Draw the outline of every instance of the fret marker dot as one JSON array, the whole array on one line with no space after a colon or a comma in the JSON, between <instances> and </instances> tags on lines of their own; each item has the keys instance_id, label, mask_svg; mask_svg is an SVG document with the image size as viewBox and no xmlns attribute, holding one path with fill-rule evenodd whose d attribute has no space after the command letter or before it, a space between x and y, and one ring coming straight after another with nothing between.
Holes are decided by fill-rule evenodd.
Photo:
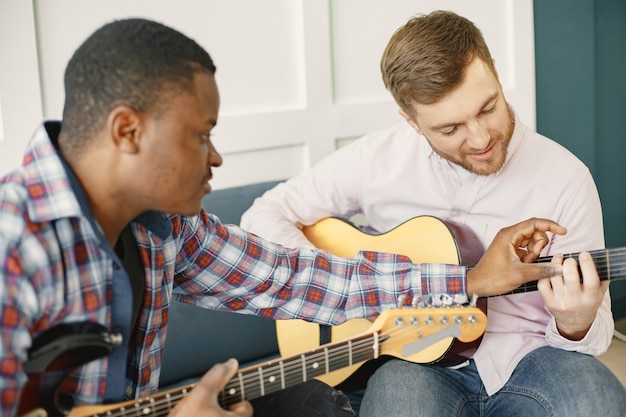
<instances>
[{"instance_id":1,"label":"fret marker dot","mask_svg":"<svg viewBox=\"0 0 626 417\"><path fill-rule=\"evenodd\" d=\"M312 368L315 369L317 369L319 367L319 363L317 362L316 362L312 364Z\"/></svg>"},{"instance_id":2,"label":"fret marker dot","mask_svg":"<svg viewBox=\"0 0 626 417\"><path fill-rule=\"evenodd\" d=\"M269 382L271 383L275 382L276 379L275 376L270 376L268 379Z\"/></svg>"},{"instance_id":3,"label":"fret marker dot","mask_svg":"<svg viewBox=\"0 0 626 417\"><path fill-rule=\"evenodd\" d=\"M230 395L234 395L236 393L236 389L235 388L231 388L229 391L229 392Z\"/></svg>"}]
</instances>

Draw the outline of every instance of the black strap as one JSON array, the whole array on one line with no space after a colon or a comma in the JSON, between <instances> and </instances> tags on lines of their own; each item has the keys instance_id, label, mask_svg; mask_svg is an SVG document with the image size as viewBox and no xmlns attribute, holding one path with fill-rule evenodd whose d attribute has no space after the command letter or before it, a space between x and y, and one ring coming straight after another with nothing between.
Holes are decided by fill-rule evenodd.
<instances>
[{"instance_id":1,"label":"black strap","mask_svg":"<svg viewBox=\"0 0 626 417\"><path fill-rule=\"evenodd\" d=\"M320 345L323 345L331 342L332 331L332 327L328 325L319 324L320 336Z\"/></svg>"},{"instance_id":2,"label":"black strap","mask_svg":"<svg viewBox=\"0 0 626 417\"><path fill-rule=\"evenodd\" d=\"M115 250L123 265L129 277L133 295L133 301L132 314L131 329L134 329L142 303L145 284L145 274L143 266L136 242L129 224L122 232L116 246Z\"/></svg>"}]
</instances>

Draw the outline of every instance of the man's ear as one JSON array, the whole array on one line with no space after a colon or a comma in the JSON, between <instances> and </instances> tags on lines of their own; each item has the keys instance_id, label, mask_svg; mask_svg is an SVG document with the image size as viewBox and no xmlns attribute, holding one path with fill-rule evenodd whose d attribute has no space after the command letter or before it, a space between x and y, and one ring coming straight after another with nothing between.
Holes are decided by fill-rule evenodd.
<instances>
[{"instance_id":1,"label":"man's ear","mask_svg":"<svg viewBox=\"0 0 626 417\"><path fill-rule=\"evenodd\" d=\"M108 127L112 140L115 145L121 152L130 153L137 153L140 145L139 141L142 124L142 120L140 115L137 111L126 105L121 105L114 108L109 115L108 120Z\"/></svg>"},{"instance_id":2,"label":"man's ear","mask_svg":"<svg viewBox=\"0 0 626 417\"><path fill-rule=\"evenodd\" d=\"M404 111L405 110L399 109L399 113L407 122L417 133L423 136L423 133L417 124L415 120Z\"/></svg>"}]
</instances>

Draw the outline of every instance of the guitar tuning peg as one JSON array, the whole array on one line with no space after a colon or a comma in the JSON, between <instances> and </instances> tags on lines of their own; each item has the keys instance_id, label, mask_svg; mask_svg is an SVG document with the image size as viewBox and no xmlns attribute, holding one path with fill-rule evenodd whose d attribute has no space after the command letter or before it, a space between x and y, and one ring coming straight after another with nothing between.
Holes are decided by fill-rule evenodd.
<instances>
[{"instance_id":1,"label":"guitar tuning peg","mask_svg":"<svg viewBox=\"0 0 626 417\"><path fill-rule=\"evenodd\" d=\"M406 302L406 298L407 298L405 294L400 294L402 295L399 295L397 303L398 308L403 308Z\"/></svg>"},{"instance_id":2,"label":"guitar tuning peg","mask_svg":"<svg viewBox=\"0 0 626 417\"><path fill-rule=\"evenodd\" d=\"M415 294L412 299L411 307L412 306L414 308L418 308L419 306L419 296L418 298Z\"/></svg>"},{"instance_id":3,"label":"guitar tuning peg","mask_svg":"<svg viewBox=\"0 0 626 417\"><path fill-rule=\"evenodd\" d=\"M477 303L478 297L478 295L474 293L471 298L469 305L472 307L475 307Z\"/></svg>"}]
</instances>

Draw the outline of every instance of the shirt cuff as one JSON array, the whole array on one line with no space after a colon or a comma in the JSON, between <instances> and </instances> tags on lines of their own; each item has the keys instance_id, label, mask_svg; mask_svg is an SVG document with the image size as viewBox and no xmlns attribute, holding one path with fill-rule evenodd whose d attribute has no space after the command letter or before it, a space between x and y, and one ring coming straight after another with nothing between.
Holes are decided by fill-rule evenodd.
<instances>
[{"instance_id":1,"label":"shirt cuff","mask_svg":"<svg viewBox=\"0 0 626 417\"><path fill-rule=\"evenodd\" d=\"M546 329L546 339L549 346L569 351L574 351L594 356L598 356L605 353L606 349L599 348L597 341L598 337L597 334L599 331L598 319L596 318L584 338L577 341L571 340L566 338L560 334L557 327L555 318L552 317Z\"/></svg>"},{"instance_id":2,"label":"shirt cuff","mask_svg":"<svg viewBox=\"0 0 626 417\"><path fill-rule=\"evenodd\" d=\"M421 273L421 301L418 305L422 307L432 306L436 307L448 305L456 305L468 303L466 272L466 267L464 266L445 264L422 264Z\"/></svg>"}]
</instances>

